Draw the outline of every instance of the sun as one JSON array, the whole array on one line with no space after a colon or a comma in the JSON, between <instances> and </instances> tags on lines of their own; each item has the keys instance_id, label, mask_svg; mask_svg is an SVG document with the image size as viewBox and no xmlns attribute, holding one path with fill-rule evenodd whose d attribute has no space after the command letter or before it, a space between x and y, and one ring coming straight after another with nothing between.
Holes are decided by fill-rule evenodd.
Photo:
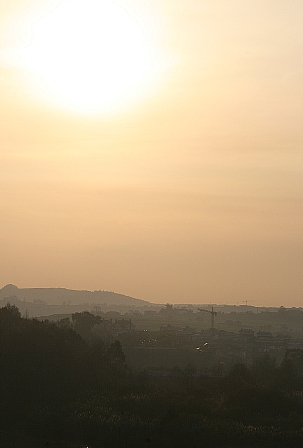
<instances>
[{"instance_id":1,"label":"sun","mask_svg":"<svg viewBox=\"0 0 303 448\"><path fill-rule=\"evenodd\" d=\"M128 101L141 92L150 81L155 70L155 61L150 43L145 29L139 22L138 18L115 2L108 0L66 0L60 3L31 23L28 43L18 52L22 63L30 75L33 85L51 99L70 108L83 111L105 111L118 106Z\"/></svg>"}]
</instances>

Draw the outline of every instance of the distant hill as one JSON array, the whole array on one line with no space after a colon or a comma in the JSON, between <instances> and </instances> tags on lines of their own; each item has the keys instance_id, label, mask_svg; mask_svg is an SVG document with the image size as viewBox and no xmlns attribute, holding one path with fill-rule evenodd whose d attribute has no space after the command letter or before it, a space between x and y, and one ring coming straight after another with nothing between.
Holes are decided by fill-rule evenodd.
<instances>
[{"instance_id":1,"label":"distant hill","mask_svg":"<svg viewBox=\"0 0 303 448\"><path fill-rule=\"evenodd\" d=\"M64 303L72 305L87 304L103 304L125 306L132 306L137 307L150 305L150 302L116 293L107 291L100 291L74 290L63 288L19 288L13 284L9 284L0 289L0 300L7 299L14 297L20 300L24 300L27 302L44 302L51 305L60 305Z\"/></svg>"}]
</instances>

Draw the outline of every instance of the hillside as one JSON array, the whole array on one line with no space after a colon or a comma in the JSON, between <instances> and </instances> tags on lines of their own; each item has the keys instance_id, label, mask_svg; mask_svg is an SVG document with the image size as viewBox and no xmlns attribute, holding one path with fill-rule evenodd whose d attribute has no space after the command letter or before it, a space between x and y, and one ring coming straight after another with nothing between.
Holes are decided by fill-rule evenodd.
<instances>
[{"instance_id":1,"label":"hillside","mask_svg":"<svg viewBox=\"0 0 303 448\"><path fill-rule=\"evenodd\" d=\"M0 300L7 299L14 297L20 300L24 300L27 302L44 302L51 305L60 305L64 303L72 305L87 304L103 304L125 306L132 306L137 307L150 305L150 302L149 302L113 292L105 291L100 291L74 290L63 288L20 288L9 283L0 290Z\"/></svg>"}]
</instances>

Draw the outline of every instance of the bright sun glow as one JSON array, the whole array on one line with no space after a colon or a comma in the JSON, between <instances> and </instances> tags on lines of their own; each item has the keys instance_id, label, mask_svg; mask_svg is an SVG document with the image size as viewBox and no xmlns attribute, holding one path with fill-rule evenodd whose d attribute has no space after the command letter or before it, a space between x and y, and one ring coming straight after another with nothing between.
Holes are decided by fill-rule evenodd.
<instances>
[{"instance_id":1,"label":"bright sun glow","mask_svg":"<svg viewBox=\"0 0 303 448\"><path fill-rule=\"evenodd\" d=\"M155 61L153 57L151 47L147 41L143 29L135 18L117 4L108 0L67 0L62 2L42 17L31 24L30 40L26 46L19 52L22 62L34 77L36 88L38 83L52 98L70 108L86 111L105 111L111 109L137 95L152 77L155 67Z\"/></svg>"}]
</instances>

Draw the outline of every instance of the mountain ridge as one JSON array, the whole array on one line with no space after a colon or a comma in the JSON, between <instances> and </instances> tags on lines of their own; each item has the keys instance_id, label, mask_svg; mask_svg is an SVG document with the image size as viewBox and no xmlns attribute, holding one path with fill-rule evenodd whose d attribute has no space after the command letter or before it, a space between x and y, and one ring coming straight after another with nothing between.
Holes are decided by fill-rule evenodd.
<instances>
[{"instance_id":1,"label":"mountain ridge","mask_svg":"<svg viewBox=\"0 0 303 448\"><path fill-rule=\"evenodd\" d=\"M65 302L73 305L77 305L85 303L90 304L97 304L95 303L106 304L124 305L131 306L139 306L150 305L150 302L110 291L96 290L97 291L81 290L77 290L65 288L19 288L12 284L6 284L0 291L0 299L8 299L11 297L15 297L21 300L31 301L35 302L38 301L45 302L52 305L59 305Z\"/></svg>"}]
</instances>

